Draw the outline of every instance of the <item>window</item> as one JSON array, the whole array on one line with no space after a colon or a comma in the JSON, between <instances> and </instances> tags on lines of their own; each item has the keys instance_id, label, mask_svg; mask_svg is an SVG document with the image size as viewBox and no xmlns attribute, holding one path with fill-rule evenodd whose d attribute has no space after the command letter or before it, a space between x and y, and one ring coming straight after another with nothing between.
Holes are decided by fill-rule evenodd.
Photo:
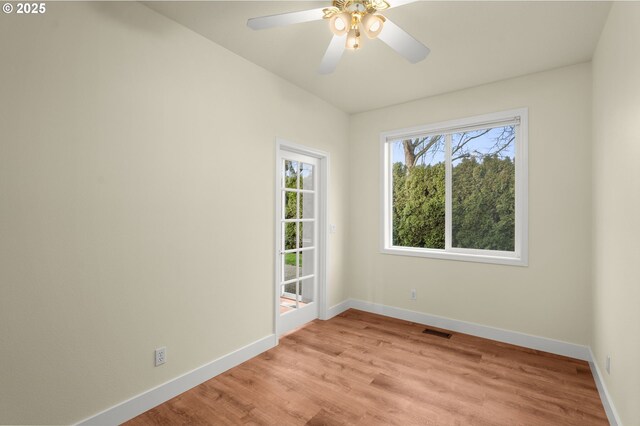
<instances>
[{"instance_id":1,"label":"window","mask_svg":"<svg viewBox=\"0 0 640 426\"><path fill-rule=\"evenodd\" d=\"M388 132L381 135L383 177L382 218L382 253L518 265L527 265L527 109L521 109L414 128Z\"/></svg>"}]
</instances>

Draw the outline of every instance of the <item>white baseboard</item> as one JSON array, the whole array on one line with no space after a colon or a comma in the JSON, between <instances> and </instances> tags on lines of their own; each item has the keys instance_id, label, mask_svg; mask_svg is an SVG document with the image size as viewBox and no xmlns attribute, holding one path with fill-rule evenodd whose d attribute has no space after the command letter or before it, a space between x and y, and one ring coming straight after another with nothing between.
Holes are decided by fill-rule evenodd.
<instances>
[{"instance_id":1,"label":"white baseboard","mask_svg":"<svg viewBox=\"0 0 640 426\"><path fill-rule=\"evenodd\" d=\"M608 392L596 359L591 349L589 349L590 357L589 364L599 393L609 422L613 426L623 426L616 409Z\"/></svg>"},{"instance_id":2,"label":"white baseboard","mask_svg":"<svg viewBox=\"0 0 640 426\"><path fill-rule=\"evenodd\" d=\"M352 308L436 327L511 344L570 357L586 361L590 360L589 348L585 346L533 335L453 319L374 303L350 298L350 304Z\"/></svg>"},{"instance_id":3,"label":"white baseboard","mask_svg":"<svg viewBox=\"0 0 640 426\"><path fill-rule=\"evenodd\" d=\"M214 377L276 346L276 335L270 335L182 375L97 414L79 422L78 425L118 425Z\"/></svg>"},{"instance_id":4,"label":"white baseboard","mask_svg":"<svg viewBox=\"0 0 640 426\"><path fill-rule=\"evenodd\" d=\"M329 308L326 313L326 320L330 319L344 312L352 307L351 304L351 299L347 299Z\"/></svg>"}]
</instances>

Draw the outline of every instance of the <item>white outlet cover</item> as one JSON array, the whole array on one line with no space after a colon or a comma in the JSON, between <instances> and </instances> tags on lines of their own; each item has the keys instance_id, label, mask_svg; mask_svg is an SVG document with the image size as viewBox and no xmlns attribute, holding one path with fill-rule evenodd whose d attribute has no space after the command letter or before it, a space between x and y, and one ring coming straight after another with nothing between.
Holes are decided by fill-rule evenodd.
<instances>
[{"instance_id":1,"label":"white outlet cover","mask_svg":"<svg viewBox=\"0 0 640 426\"><path fill-rule=\"evenodd\" d=\"M160 347L162 348L157 348L155 351L155 366L163 365L166 361L166 347Z\"/></svg>"}]
</instances>

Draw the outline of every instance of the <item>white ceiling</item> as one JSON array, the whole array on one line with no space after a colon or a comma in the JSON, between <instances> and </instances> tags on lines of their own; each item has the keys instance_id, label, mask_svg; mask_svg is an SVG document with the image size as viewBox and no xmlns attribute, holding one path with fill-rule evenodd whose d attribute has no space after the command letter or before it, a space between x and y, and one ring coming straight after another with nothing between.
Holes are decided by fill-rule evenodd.
<instances>
[{"instance_id":1,"label":"white ceiling","mask_svg":"<svg viewBox=\"0 0 640 426\"><path fill-rule=\"evenodd\" d=\"M591 60L611 3L586 1L556 2L501 2L423 1L388 10L384 14L430 48L432 53L419 64L410 64L380 41L364 39L361 50L345 52L335 72L330 75L318 75L317 68L332 35L325 20L259 31L250 30L246 25L247 18L327 6L331 2L219 1L174 2L164 1L144 3L151 8L230 50L320 97L348 113L360 112L521 75Z\"/></svg>"}]
</instances>

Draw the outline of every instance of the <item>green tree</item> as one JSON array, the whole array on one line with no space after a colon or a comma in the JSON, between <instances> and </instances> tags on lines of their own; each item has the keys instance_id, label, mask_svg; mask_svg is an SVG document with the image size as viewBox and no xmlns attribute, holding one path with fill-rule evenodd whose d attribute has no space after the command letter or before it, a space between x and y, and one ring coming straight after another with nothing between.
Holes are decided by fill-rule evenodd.
<instances>
[{"instance_id":1,"label":"green tree","mask_svg":"<svg viewBox=\"0 0 640 426\"><path fill-rule=\"evenodd\" d=\"M430 248L444 248L445 228L445 170L444 163L438 163L434 165L418 165L410 168L398 162L393 165L393 244L399 246Z\"/></svg>"},{"instance_id":2,"label":"green tree","mask_svg":"<svg viewBox=\"0 0 640 426\"><path fill-rule=\"evenodd\" d=\"M452 201L452 246L457 247L509 251L514 251L515 217L515 165L509 157L500 158L496 155L483 156L482 161L477 161L476 157L466 158L453 168L452 180L453 184Z\"/></svg>"},{"instance_id":3,"label":"green tree","mask_svg":"<svg viewBox=\"0 0 640 426\"><path fill-rule=\"evenodd\" d=\"M296 218L297 210L297 200L295 192L287 192L285 191L283 196L285 197L284 202L285 218ZM285 248L296 248L296 223L285 223ZM290 162L286 164L289 168L285 174L285 188L296 188L297 183L298 173L292 166Z\"/></svg>"}]
</instances>

